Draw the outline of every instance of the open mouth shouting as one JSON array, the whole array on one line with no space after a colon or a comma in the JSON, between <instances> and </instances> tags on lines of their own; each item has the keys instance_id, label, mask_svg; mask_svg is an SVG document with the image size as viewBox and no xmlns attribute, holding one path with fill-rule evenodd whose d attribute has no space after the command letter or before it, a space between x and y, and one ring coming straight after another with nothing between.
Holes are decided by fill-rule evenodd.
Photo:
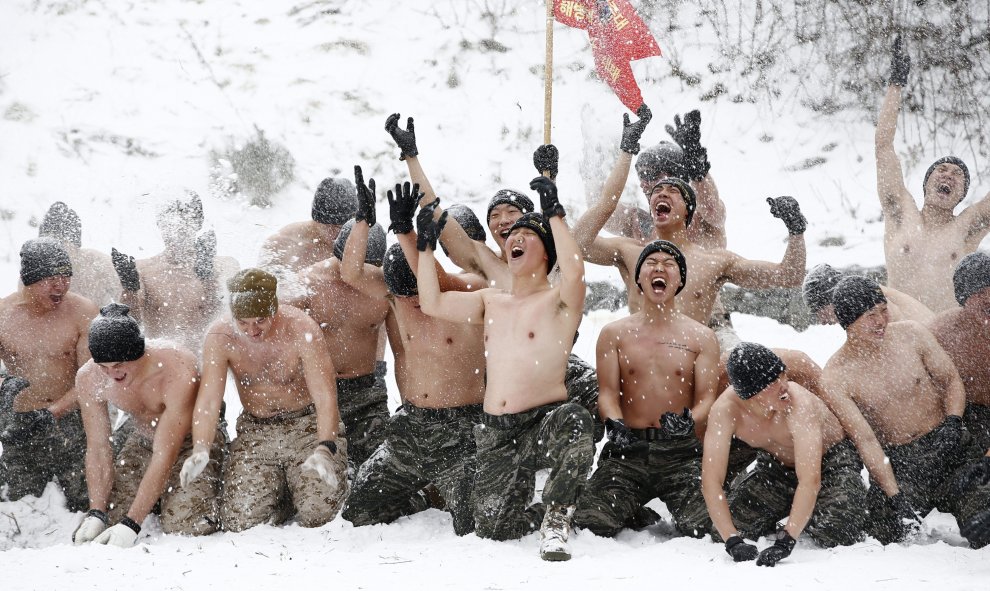
<instances>
[{"instance_id":1,"label":"open mouth shouting","mask_svg":"<svg viewBox=\"0 0 990 591\"><path fill-rule=\"evenodd\" d=\"M938 193L942 194L947 195L951 193L951 186L947 183L942 182L937 185L936 189Z\"/></svg>"},{"instance_id":2,"label":"open mouth shouting","mask_svg":"<svg viewBox=\"0 0 990 591\"><path fill-rule=\"evenodd\" d=\"M514 245L510 250L510 259L516 259L522 257L526 252L518 245Z\"/></svg>"},{"instance_id":3,"label":"open mouth shouting","mask_svg":"<svg viewBox=\"0 0 990 591\"><path fill-rule=\"evenodd\" d=\"M655 293L661 293L665 290L667 286L667 282L665 278L661 277L655 277L650 281L650 285L652 289Z\"/></svg>"}]
</instances>

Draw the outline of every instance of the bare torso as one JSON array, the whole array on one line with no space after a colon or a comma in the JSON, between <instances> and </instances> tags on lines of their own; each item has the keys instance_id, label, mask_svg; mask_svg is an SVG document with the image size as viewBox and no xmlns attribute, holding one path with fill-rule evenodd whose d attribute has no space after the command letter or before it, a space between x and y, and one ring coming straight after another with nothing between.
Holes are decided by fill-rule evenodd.
<instances>
[{"instance_id":1,"label":"bare torso","mask_svg":"<svg viewBox=\"0 0 990 591\"><path fill-rule=\"evenodd\" d=\"M338 259L330 258L308 267L301 272L300 277L309 295L300 301L323 331L338 378L349 378L367 375L374 372L381 329L389 310L387 301L368 297L344 282L340 276L340 264ZM296 300L289 300L289 304L296 304Z\"/></svg>"},{"instance_id":2,"label":"bare torso","mask_svg":"<svg viewBox=\"0 0 990 591\"><path fill-rule=\"evenodd\" d=\"M967 401L981 405L990 406L990 350L990 326L967 318L962 308L958 308L941 313L928 325L936 339L951 357L965 388Z\"/></svg>"},{"instance_id":3,"label":"bare torso","mask_svg":"<svg viewBox=\"0 0 990 591\"><path fill-rule=\"evenodd\" d=\"M523 412L546 404L567 400L567 392L563 384L566 366L572 347L574 336L581 318L579 314L562 307L558 288L549 288L523 296L514 296L505 291L491 289L483 292L485 311L484 327L488 379L484 405L487 413L495 415Z\"/></svg>"},{"instance_id":4,"label":"bare torso","mask_svg":"<svg viewBox=\"0 0 990 591\"><path fill-rule=\"evenodd\" d=\"M787 375L790 382L798 384L820 397L822 390L822 369L806 354L797 350L778 348L771 349L781 360L787 369ZM730 386L726 369L726 362L731 351L725 351L721 354L719 369L719 384L718 389L719 393L723 392Z\"/></svg>"},{"instance_id":5,"label":"bare torso","mask_svg":"<svg viewBox=\"0 0 990 591\"><path fill-rule=\"evenodd\" d=\"M916 331L926 330L913 322L897 322L887 324L885 335L877 349L869 354L852 351L847 343L831 358L824 371L825 379L849 395L859 408L883 445L902 445L911 442L929 432L943 420L946 414L943 397L928 372L916 336Z\"/></svg>"},{"instance_id":6,"label":"bare torso","mask_svg":"<svg viewBox=\"0 0 990 591\"><path fill-rule=\"evenodd\" d=\"M403 357L403 380L397 380L403 400L421 408L451 408L482 403L485 395L485 354L482 325L457 323L431 317L421 311L415 298L392 298Z\"/></svg>"},{"instance_id":7,"label":"bare torso","mask_svg":"<svg viewBox=\"0 0 990 591\"><path fill-rule=\"evenodd\" d=\"M631 428L659 427L660 416L666 412L680 413L685 408L692 408L695 404L695 363L702 349L701 341L705 327L681 315L668 325L660 326L650 323L640 314L613 322L604 329L617 343L620 380L620 402L624 423Z\"/></svg>"},{"instance_id":8,"label":"bare torso","mask_svg":"<svg viewBox=\"0 0 990 591\"><path fill-rule=\"evenodd\" d=\"M10 373L27 379L31 385L17 396L14 407L16 411L26 411L46 407L59 399L73 387L76 373L80 365L79 352L80 338L85 343L88 338L88 325L97 312L94 304L81 296L68 292L58 306L49 312L39 315L35 313L24 302L20 291L0 300L0 356Z\"/></svg>"}]
</instances>

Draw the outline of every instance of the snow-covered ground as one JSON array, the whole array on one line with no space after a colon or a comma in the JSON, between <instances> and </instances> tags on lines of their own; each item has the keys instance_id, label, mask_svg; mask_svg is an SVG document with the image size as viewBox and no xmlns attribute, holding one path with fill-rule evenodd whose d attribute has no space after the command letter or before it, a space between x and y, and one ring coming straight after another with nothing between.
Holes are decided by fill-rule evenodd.
<instances>
[{"instance_id":1,"label":"snow-covered ground","mask_svg":"<svg viewBox=\"0 0 990 591\"><path fill-rule=\"evenodd\" d=\"M324 176L344 174L357 163L384 188L406 176L382 124L389 112L415 116L421 160L445 203L464 202L479 210L499 186L524 187L533 174L531 154L542 138L543 3L516 2L278 2L165 0L127 3L90 0L6 0L0 11L0 294L16 290L19 244L37 234L37 224L52 201L63 200L82 214L84 246L148 257L162 248L153 220L155 196L183 186L203 195L207 220L217 231L220 252L251 266L263 239L285 223L307 218L313 189ZM583 532L573 538L574 559L565 565L540 562L536 535L507 544L453 535L447 515L433 510L389 525L356 529L339 518L324 528L268 527L195 539L162 535L151 517L137 548L72 547L68 538L81 517L65 511L60 493L51 486L42 498L0 503L0 586L4 589L209 588L223 585L252 588L314 584L345 588L514 589L544 584L576 589L628 584L835 589L985 589L990 576L990 550L971 551L961 538L951 516L933 514L916 544L883 547L874 541L826 551L802 541L793 555L775 569L733 564L719 544L673 537L666 525L605 540ZM667 139L662 127L674 114L701 107L704 138L728 213L729 247L746 257L780 259L786 231L768 212L764 197L786 194L797 196L809 220L809 266L819 263L875 265L883 261L872 146L872 128L860 122L818 119L729 101L698 103L696 91L665 75L660 57L633 65L655 117L643 144ZM581 163L583 146L606 146L606 168L619 142L622 107L605 85L589 76L592 61L583 32L556 27L553 142L562 150L560 189L573 216L584 209L584 177L606 173ZM295 179L266 210L211 193L209 152L254 136L256 125L295 158ZM736 315L736 328L744 339L805 350L823 364L843 340L838 327L814 327L800 333L773 321ZM622 314L597 311L587 314L575 352L591 361L599 327ZM706 43L686 28L658 42L701 64ZM589 267L589 278L618 281L613 270ZM826 163L804 171L793 165L825 153ZM517 9L492 21L479 17L483 4L497 14L505 7ZM986 194L987 180L974 177L969 199ZM909 188L920 187L923 167L907 170ZM823 247L821 240L842 236L843 247ZM625 200L640 198L631 179ZM388 216L383 197L378 215Z\"/></svg>"}]
</instances>

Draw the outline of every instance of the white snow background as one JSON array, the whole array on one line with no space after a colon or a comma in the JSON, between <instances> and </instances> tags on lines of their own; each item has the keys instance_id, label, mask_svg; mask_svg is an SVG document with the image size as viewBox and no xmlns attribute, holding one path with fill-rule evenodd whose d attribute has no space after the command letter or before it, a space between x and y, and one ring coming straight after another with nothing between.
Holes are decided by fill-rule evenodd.
<instances>
[{"instance_id":1,"label":"white snow background","mask_svg":"<svg viewBox=\"0 0 990 591\"><path fill-rule=\"evenodd\" d=\"M384 190L407 175L382 124L392 111L415 117L420 159L444 203L465 202L482 215L488 198L502 185L524 189L535 174L530 154L542 141L544 3L509 2L333 1L302 3L247 1L4 0L0 10L0 294L16 290L20 243L37 235L37 224L52 201L63 200L82 214L84 246L109 252L111 246L140 258L161 251L154 219L155 197L186 186L203 196L207 223L217 231L220 252L250 267L264 238L286 223L308 218L313 189L325 175L350 176L354 163L379 182L379 219L388 220ZM82 516L66 512L61 494L51 485L42 497L0 503L0 589L203 589L228 588L446 589L595 588L640 585L662 588L943 589L986 589L990 583L990 549L970 551L950 515L932 514L915 544L883 546L874 541L825 551L802 539L793 555L773 569L733 564L720 543L676 537L666 524L604 540L582 531L572 537L573 560L555 564L539 561L537 534L509 543L454 536L447 513L431 510L386 526L356 528L339 518L319 529L262 526L243 533L194 538L163 535L151 516L135 549L71 545L69 537ZM643 146L668 138L662 128L675 114L701 108L702 134L727 211L729 248L745 256L779 261L787 239L783 224L769 215L765 196L795 195L808 217L808 263L881 265L883 258L871 125L851 118L813 119L804 112L727 101L699 103L698 92L667 76L660 57L633 64L654 120L643 138ZM623 108L608 88L595 78L585 32L555 26L553 141L561 150L560 192L573 220L585 209L585 177L604 177L618 147ZM247 206L245 200L222 200L210 192L208 152L254 136L254 125L292 152L297 179L266 210ZM839 327L813 327L801 333L770 320L737 315L734 323L743 339L804 350L822 365L844 339ZM652 25L662 49L690 64L703 64L714 45L687 27L671 33ZM575 352L592 362L599 327L625 314L595 311L586 315ZM583 146L605 146L603 170L581 169ZM927 163L944 154L929 153L907 173L907 186L917 194ZM588 266L589 279L619 280L614 270ZM796 172L794 165L827 151L827 162ZM967 202L986 194L988 182L974 177ZM487 21L479 13L516 7L516 13ZM495 37L507 51L486 50L479 41ZM820 247L823 237L845 237L842 247ZM642 199L631 178L624 201ZM235 417L240 405L228 390L229 418ZM399 405L394 381L390 382L391 404Z\"/></svg>"}]
</instances>

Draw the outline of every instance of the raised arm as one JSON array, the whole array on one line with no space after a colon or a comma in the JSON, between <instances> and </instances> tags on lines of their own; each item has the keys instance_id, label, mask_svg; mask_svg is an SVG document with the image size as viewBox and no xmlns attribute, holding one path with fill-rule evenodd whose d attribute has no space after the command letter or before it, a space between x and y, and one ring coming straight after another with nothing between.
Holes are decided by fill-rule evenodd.
<instances>
[{"instance_id":1,"label":"raised arm","mask_svg":"<svg viewBox=\"0 0 990 591\"><path fill-rule=\"evenodd\" d=\"M573 320L576 327L583 312L586 289L584 277L584 262L579 248L564 220L565 211L559 200L555 183L547 177L541 176L531 180L530 188L538 192L544 217L548 220L554 241L561 278L559 285L561 301L571 313L577 313Z\"/></svg>"},{"instance_id":2,"label":"raised arm","mask_svg":"<svg viewBox=\"0 0 990 591\"><path fill-rule=\"evenodd\" d=\"M386 298L388 294L382 270L365 262L367 254L367 246L370 227L368 219L360 221L356 220L345 243L343 257L340 267L340 273L343 281L365 294L380 299ZM370 187L364 183L363 175L359 166L355 166L355 178L357 187L359 204L370 199L373 207L374 197L374 185L372 179ZM395 231L394 220L390 228Z\"/></svg>"},{"instance_id":3,"label":"raised arm","mask_svg":"<svg viewBox=\"0 0 990 591\"><path fill-rule=\"evenodd\" d=\"M727 242L725 230L726 210L716 185L711 175L707 174L701 179L692 183L696 193L697 206L692 219L692 223L688 230L688 234L695 243L708 247L726 248Z\"/></svg>"},{"instance_id":4,"label":"raised arm","mask_svg":"<svg viewBox=\"0 0 990 591\"><path fill-rule=\"evenodd\" d=\"M805 274L806 258L806 248L804 236L807 222L800 210L798 203L793 197L786 196L775 198L768 198L772 215L782 220L787 228L789 236L784 256L780 263L748 260L733 254L725 274L728 281L742 287L757 289L763 289L775 287L797 287L801 285Z\"/></svg>"},{"instance_id":5,"label":"raised arm","mask_svg":"<svg viewBox=\"0 0 990 591\"><path fill-rule=\"evenodd\" d=\"M121 253L112 247L111 252L111 261L119 279L122 289L120 301L128 306L131 314L138 322L142 322L144 293L134 257Z\"/></svg>"},{"instance_id":6,"label":"raised arm","mask_svg":"<svg viewBox=\"0 0 990 591\"><path fill-rule=\"evenodd\" d=\"M904 183L903 170L894 148L894 142L903 86L906 85L910 66L910 58L903 49L900 35L893 41L891 74L888 87L879 113L875 135L875 147L877 166L877 188L882 210L889 222L900 223L905 209L916 207Z\"/></svg>"},{"instance_id":7,"label":"raised arm","mask_svg":"<svg viewBox=\"0 0 990 591\"><path fill-rule=\"evenodd\" d=\"M449 321L482 324L484 315L484 302L481 291L467 292L452 291L446 292L441 291L434 253L442 226L447 218L443 215L439 220L434 219L432 210L429 206L422 209L417 216L417 232L418 268L417 279L419 291L419 302L422 310L425 314Z\"/></svg>"}]
</instances>

